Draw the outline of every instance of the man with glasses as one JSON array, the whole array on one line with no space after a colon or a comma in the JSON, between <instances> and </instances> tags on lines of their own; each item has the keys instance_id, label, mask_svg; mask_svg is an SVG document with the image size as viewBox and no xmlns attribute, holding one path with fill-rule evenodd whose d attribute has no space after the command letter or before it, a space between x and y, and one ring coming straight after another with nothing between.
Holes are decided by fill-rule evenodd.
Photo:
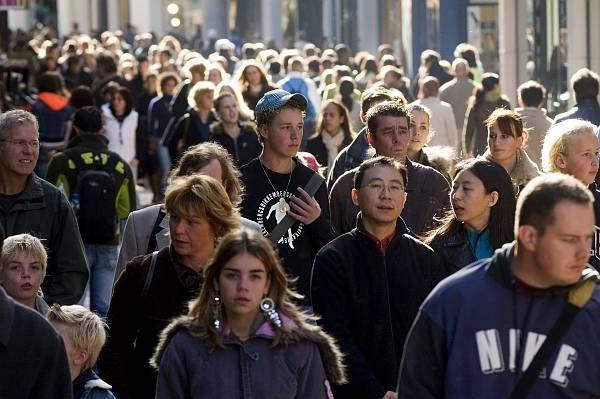
<instances>
[{"instance_id":1,"label":"man with glasses","mask_svg":"<svg viewBox=\"0 0 600 399\"><path fill-rule=\"evenodd\" d=\"M402 216L411 232L422 235L436 224L436 219L441 219L449 207L449 184L441 174L432 168L410 161L407 157L408 144L411 138L411 116L405 107L398 101L385 101L369 109L366 116L367 128L367 139L377 155L391 157L405 166L408 180L406 190L408 198ZM339 235L354 229L358 207L350 200L353 179L357 169L352 169L341 176L332 187L330 195L331 223L334 229Z\"/></svg>"},{"instance_id":2,"label":"man with glasses","mask_svg":"<svg viewBox=\"0 0 600 399\"><path fill-rule=\"evenodd\" d=\"M46 302L50 304L54 302L67 305L77 303L82 295L88 279L88 270L83 247L75 216L67 199L57 188L37 176L33 172L38 159L40 146L37 120L33 114L23 110L13 110L0 115L0 240L12 235L23 233L29 233L43 240L48 252L47 274L42 286Z\"/></svg>"},{"instance_id":3,"label":"man with glasses","mask_svg":"<svg viewBox=\"0 0 600 399\"><path fill-rule=\"evenodd\" d=\"M347 360L349 384L333 387L335 396L346 398L393 398L405 338L422 302L437 282L445 276L442 263L433 250L413 237L400 215L406 200L407 175L405 167L392 158L379 156L365 161L359 167L354 177L354 187L351 192L351 200L360 209L355 228L326 245L316 256L312 272L311 297L315 313L321 316L320 322L325 330L336 338Z\"/></svg>"}]
</instances>

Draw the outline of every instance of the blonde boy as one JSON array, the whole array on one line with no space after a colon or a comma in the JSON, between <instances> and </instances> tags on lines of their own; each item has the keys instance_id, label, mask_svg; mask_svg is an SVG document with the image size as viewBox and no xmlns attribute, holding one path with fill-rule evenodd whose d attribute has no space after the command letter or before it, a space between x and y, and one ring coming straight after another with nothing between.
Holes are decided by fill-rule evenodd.
<instances>
[{"instance_id":1,"label":"blonde boy","mask_svg":"<svg viewBox=\"0 0 600 399\"><path fill-rule=\"evenodd\" d=\"M74 399L115 399L110 390L111 386L98 377L92 369L105 342L106 335L103 321L97 315L80 305L62 306L56 304L51 307L46 316L63 338L69 364L70 372L73 383Z\"/></svg>"}]
</instances>

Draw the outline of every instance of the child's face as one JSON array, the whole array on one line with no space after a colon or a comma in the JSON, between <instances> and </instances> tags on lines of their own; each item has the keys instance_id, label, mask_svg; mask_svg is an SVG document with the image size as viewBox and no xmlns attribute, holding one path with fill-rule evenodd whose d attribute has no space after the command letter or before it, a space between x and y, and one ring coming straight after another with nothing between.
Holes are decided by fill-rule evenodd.
<instances>
[{"instance_id":1,"label":"child's face","mask_svg":"<svg viewBox=\"0 0 600 399\"><path fill-rule=\"evenodd\" d=\"M17 254L14 260L10 261L4 265L0 278L2 285L10 296L17 301L23 303L33 306L33 302L43 280L43 270L41 262L30 253L22 252Z\"/></svg>"}]
</instances>

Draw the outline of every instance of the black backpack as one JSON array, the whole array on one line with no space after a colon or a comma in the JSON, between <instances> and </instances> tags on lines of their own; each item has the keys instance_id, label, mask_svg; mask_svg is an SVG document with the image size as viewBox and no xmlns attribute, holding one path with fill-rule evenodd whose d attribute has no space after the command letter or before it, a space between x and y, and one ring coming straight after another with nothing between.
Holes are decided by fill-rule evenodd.
<instances>
[{"instance_id":1,"label":"black backpack","mask_svg":"<svg viewBox=\"0 0 600 399\"><path fill-rule=\"evenodd\" d=\"M93 154L94 162L90 164L85 164L79 153L69 158L74 162L77 168L77 183L71 194L71 201L76 214L83 243L96 244L103 244L114 240L117 234L118 220L116 207L117 187L114 175L115 166L120 161L116 154L109 153L107 154ZM107 164L102 165L101 161L104 156L108 156Z\"/></svg>"}]
</instances>

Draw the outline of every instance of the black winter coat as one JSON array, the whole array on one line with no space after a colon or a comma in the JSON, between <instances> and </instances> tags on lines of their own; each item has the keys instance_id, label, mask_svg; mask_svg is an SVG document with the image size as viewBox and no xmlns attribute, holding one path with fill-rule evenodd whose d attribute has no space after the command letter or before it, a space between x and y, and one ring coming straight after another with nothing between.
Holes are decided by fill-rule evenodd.
<instances>
[{"instance_id":1,"label":"black winter coat","mask_svg":"<svg viewBox=\"0 0 600 399\"><path fill-rule=\"evenodd\" d=\"M151 261L152 255L135 257L126 267L116 284L108 313L109 339L101 354L98 365L103 379L113 386L113 392L117 398L153 398L156 384L156 373L150 366L149 362L159 341L159 335L171 320L187 312L187 303L198 295L202 281L201 274L196 273L177 262L171 248L167 247L159 251L153 276L145 297L142 293Z\"/></svg>"},{"instance_id":2,"label":"black winter coat","mask_svg":"<svg viewBox=\"0 0 600 399\"><path fill-rule=\"evenodd\" d=\"M429 244L436 253L442 260L449 275L457 271L475 261L476 261L475 255L470 246L464 227L461 227L450 230L447 234L436 236Z\"/></svg>"},{"instance_id":3,"label":"black winter coat","mask_svg":"<svg viewBox=\"0 0 600 399\"><path fill-rule=\"evenodd\" d=\"M384 253L365 232L360 215L356 228L332 241L319 251L315 259L311 284L311 298L315 313L321 316L320 323L325 331L334 337L345 355L348 368L349 384L334 387L335 398L381 399L386 391L395 391L399 366L405 339L421 304L428 294L445 275L441 261L429 247L412 237L403 220L398 218L396 232Z\"/></svg>"},{"instance_id":4,"label":"black winter coat","mask_svg":"<svg viewBox=\"0 0 600 399\"><path fill-rule=\"evenodd\" d=\"M234 160L238 168L248 163L255 158L259 156L262 151L262 145L259 141L254 123L238 122L240 130L240 134L235 140L225 132L221 122L215 122L210 126L211 140L219 144L225 148Z\"/></svg>"},{"instance_id":5,"label":"black winter coat","mask_svg":"<svg viewBox=\"0 0 600 399\"><path fill-rule=\"evenodd\" d=\"M67 358L61 337L42 316L33 310L12 301L0 286L0 398L21 399L70 399L73 394Z\"/></svg>"}]
</instances>

